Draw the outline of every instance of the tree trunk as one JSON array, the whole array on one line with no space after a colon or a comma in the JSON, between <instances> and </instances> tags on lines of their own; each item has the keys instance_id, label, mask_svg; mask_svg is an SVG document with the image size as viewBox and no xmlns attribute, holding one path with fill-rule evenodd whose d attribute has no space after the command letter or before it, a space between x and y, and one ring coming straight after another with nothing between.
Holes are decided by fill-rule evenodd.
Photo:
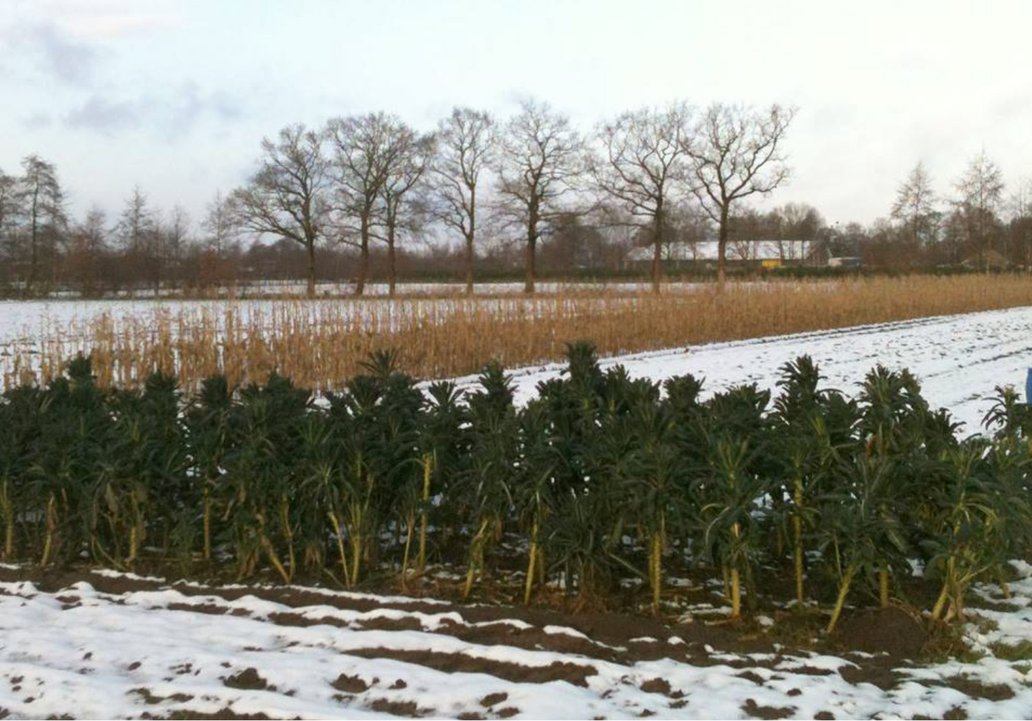
<instances>
[{"instance_id":1,"label":"tree trunk","mask_svg":"<svg viewBox=\"0 0 1032 721\"><path fill-rule=\"evenodd\" d=\"M38 231L35 216L32 222L30 234L30 270L26 286L26 290L30 291L34 289L38 271Z\"/></svg>"},{"instance_id":2,"label":"tree trunk","mask_svg":"<svg viewBox=\"0 0 1032 721\"><path fill-rule=\"evenodd\" d=\"M722 293L724 291L726 282L726 249L728 237L728 210L726 206L721 209L718 239L718 267L717 290Z\"/></svg>"},{"instance_id":3,"label":"tree trunk","mask_svg":"<svg viewBox=\"0 0 1032 721\"><path fill-rule=\"evenodd\" d=\"M305 243L307 258L307 281L306 296L310 299L314 298L316 294L315 281L316 281L315 272L314 238Z\"/></svg>"},{"instance_id":4,"label":"tree trunk","mask_svg":"<svg viewBox=\"0 0 1032 721\"><path fill-rule=\"evenodd\" d=\"M360 256L359 272L354 293L357 298L364 294L366 279L368 274L369 260L369 239L370 231L368 214L366 213L361 217L360 238Z\"/></svg>"},{"instance_id":5,"label":"tree trunk","mask_svg":"<svg viewBox=\"0 0 1032 721\"><path fill-rule=\"evenodd\" d=\"M466 243L466 256L465 260L466 282L466 294L472 296L474 292L474 279L473 275L474 267L474 246L476 223L476 192L475 187L470 187L470 194L469 230L465 235Z\"/></svg>"},{"instance_id":6,"label":"tree trunk","mask_svg":"<svg viewBox=\"0 0 1032 721\"><path fill-rule=\"evenodd\" d=\"M395 240L395 223L392 219L388 226L387 245L388 277L388 293L389 297L394 298L396 291L396 263Z\"/></svg>"},{"instance_id":7,"label":"tree trunk","mask_svg":"<svg viewBox=\"0 0 1032 721\"><path fill-rule=\"evenodd\" d=\"M653 223L653 256L651 272L652 288L653 292L658 294L660 291L660 283L662 275L662 266L661 255L663 240L663 215L662 202L657 203L657 208Z\"/></svg>"},{"instance_id":8,"label":"tree trunk","mask_svg":"<svg viewBox=\"0 0 1032 721\"><path fill-rule=\"evenodd\" d=\"M526 249L526 261L525 282L524 293L531 294L535 293L535 267L536 251L535 253L536 239L529 237Z\"/></svg>"},{"instance_id":9,"label":"tree trunk","mask_svg":"<svg viewBox=\"0 0 1032 721\"><path fill-rule=\"evenodd\" d=\"M474 293L474 238L472 232L466 236L465 278L466 284L466 295L471 297Z\"/></svg>"},{"instance_id":10,"label":"tree trunk","mask_svg":"<svg viewBox=\"0 0 1032 721\"><path fill-rule=\"evenodd\" d=\"M533 294L535 291L535 283L536 243L538 236L538 209L536 204L532 203L528 209L528 216L525 279L524 293Z\"/></svg>"}]
</instances>

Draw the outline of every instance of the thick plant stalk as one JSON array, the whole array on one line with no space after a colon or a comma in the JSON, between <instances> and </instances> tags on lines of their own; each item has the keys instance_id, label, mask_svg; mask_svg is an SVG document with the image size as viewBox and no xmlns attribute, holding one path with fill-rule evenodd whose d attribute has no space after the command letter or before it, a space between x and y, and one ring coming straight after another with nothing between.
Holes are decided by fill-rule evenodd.
<instances>
[{"instance_id":1,"label":"thick plant stalk","mask_svg":"<svg viewBox=\"0 0 1032 721\"><path fill-rule=\"evenodd\" d=\"M283 530L283 534L287 544L288 556L288 560L291 577L294 572L296 567L296 562L293 531L290 524L289 511L289 502L285 495L281 499L280 509L281 523Z\"/></svg>"},{"instance_id":2,"label":"thick plant stalk","mask_svg":"<svg viewBox=\"0 0 1032 721\"><path fill-rule=\"evenodd\" d=\"M524 598L524 605L530 605L534 582L534 576L537 569L538 557L538 523L535 519L531 532L528 563L525 583Z\"/></svg>"},{"instance_id":3,"label":"thick plant stalk","mask_svg":"<svg viewBox=\"0 0 1032 721\"><path fill-rule=\"evenodd\" d=\"M351 548L351 568L348 587L353 586L359 582L361 563L365 540L363 530L363 526L365 522L365 509L364 504L352 503L350 509L350 520L349 537Z\"/></svg>"},{"instance_id":4,"label":"thick plant stalk","mask_svg":"<svg viewBox=\"0 0 1032 721\"><path fill-rule=\"evenodd\" d=\"M423 470L422 507L420 511L420 526L418 548L418 570L421 575L425 571L426 563L427 530L428 524L428 504L430 499L431 483L433 468L433 455L428 453L423 455Z\"/></svg>"},{"instance_id":5,"label":"thick plant stalk","mask_svg":"<svg viewBox=\"0 0 1032 721\"><path fill-rule=\"evenodd\" d=\"M730 569L731 611L730 618L737 619L741 617L741 583L740 574L737 562L733 562ZM731 528L731 532L734 546L736 546L740 538L740 526L736 521Z\"/></svg>"},{"instance_id":6,"label":"thick plant stalk","mask_svg":"<svg viewBox=\"0 0 1032 721\"><path fill-rule=\"evenodd\" d=\"M143 530L143 522L139 506L134 494L132 498L132 524L130 528L128 555L126 559L126 563L132 563L139 559L139 549L142 542Z\"/></svg>"},{"instance_id":7,"label":"thick plant stalk","mask_svg":"<svg viewBox=\"0 0 1032 721\"><path fill-rule=\"evenodd\" d=\"M138 556L139 538L139 534L137 525L133 524L130 529L129 538L129 552L125 563L132 563L137 560Z\"/></svg>"},{"instance_id":8,"label":"thick plant stalk","mask_svg":"<svg viewBox=\"0 0 1032 721\"><path fill-rule=\"evenodd\" d=\"M805 600L804 571L804 561L802 537L802 525L801 508L803 500L803 493L801 479L797 477L794 482L794 510L792 518L793 540L793 549L796 589L796 600L799 605L803 604Z\"/></svg>"},{"instance_id":9,"label":"thick plant stalk","mask_svg":"<svg viewBox=\"0 0 1032 721\"><path fill-rule=\"evenodd\" d=\"M203 511L203 557L206 562L210 562L212 553L211 534L211 527L212 505L210 490L206 485L204 490Z\"/></svg>"},{"instance_id":10,"label":"thick plant stalk","mask_svg":"<svg viewBox=\"0 0 1032 721\"><path fill-rule=\"evenodd\" d=\"M54 544L54 538L56 530L56 522L54 518L54 510L56 503L56 499L52 493L49 497L46 512L46 536L40 565L45 566L49 564Z\"/></svg>"},{"instance_id":11,"label":"thick plant stalk","mask_svg":"<svg viewBox=\"0 0 1032 721\"><path fill-rule=\"evenodd\" d=\"M888 608L890 601L890 584L889 586L890 577L888 569L879 569L879 596L881 608Z\"/></svg>"},{"instance_id":12,"label":"thick plant stalk","mask_svg":"<svg viewBox=\"0 0 1032 721\"><path fill-rule=\"evenodd\" d=\"M938 620L941 616L949 600L950 590L953 584L955 562L952 557L947 560L946 574L940 594L931 612L931 620Z\"/></svg>"},{"instance_id":13,"label":"thick plant stalk","mask_svg":"<svg viewBox=\"0 0 1032 721\"><path fill-rule=\"evenodd\" d=\"M265 531L266 527L265 519L261 514L257 514L256 517L258 527L257 529L259 545L261 549L265 551L267 557L279 575L283 578L284 582L289 584L291 581L291 574L284 566L274 546L268 537Z\"/></svg>"},{"instance_id":14,"label":"thick plant stalk","mask_svg":"<svg viewBox=\"0 0 1032 721\"><path fill-rule=\"evenodd\" d=\"M363 549L363 537L356 524L350 537L352 554L351 563L351 570L348 584L350 588L358 582L360 570L361 556Z\"/></svg>"},{"instance_id":15,"label":"thick plant stalk","mask_svg":"<svg viewBox=\"0 0 1032 721\"><path fill-rule=\"evenodd\" d=\"M5 561L9 561L13 559L14 555L15 523L15 516L13 506L10 497L9 483L5 479L2 495L0 495L0 509L2 512L5 528L3 557Z\"/></svg>"},{"instance_id":16,"label":"thick plant stalk","mask_svg":"<svg viewBox=\"0 0 1032 721\"><path fill-rule=\"evenodd\" d=\"M483 566L483 547L486 542L486 536L488 532L490 524L490 518L483 518L477 532L471 542L471 556L464 588L463 596L463 600L467 600L471 594L477 570Z\"/></svg>"},{"instance_id":17,"label":"thick plant stalk","mask_svg":"<svg viewBox=\"0 0 1032 721\"><path fill-rule=\"evenodd\" d=\"M740 575L737 566L732 566L730 573L731 593L731 611L730 618L737 619L741 617L741 588Z\"/></svg>"},{"instance_id":18,"label":"thick plant stalk","mask_svg":"<svg viewBox=\"0 0 1032 721\"><path fill-rule=\"evenodd\" d=\"M855 566L850 566L846 571L841 583L836 601L829 624L826 629L826 634L831 634L834 630L840 617L854 576L857 570Z\"/></svg>"},{"instance_id":19,"label":"thick plant stalk","mask_svg":"<svg viewBox=\"0 0 1032 721\"><path fill-rule=\"evenodd\" d=\"M652 594L652 609L654 614L659 614L662 586L662 558L664 542L665 520L665 515L661 513L659 527L651 533L650 546L650 582Z\"/></svg>"},{"instance_id":20,"label":"thick plant stalk","mask_svg":"<svg viewBox=\"0 0 1032 721\"><path fill-rule=\"evenodd\" d=\"M335 539L339 553L342 572L342 576L345 586L351 587L350 575L340 522L333 510L326 512L334 532Z\"/></svg>"},{"instance_id":21,"label":"thick plant stalk","mask_svg":"<svg viewBox=\"0 0 1032 721\"><path fill-rule=\"evenodd\" d=\"M270 562L281 577L285 583L289 584L292 579L292 575L283 565L272 543L264 533L260 533L260 542Z\"/></svg>"},{"instance_id":22,"label":"thick plant stalk","mask_svg":"<svg viewBox=\"0 0 1032 721\"><path fill-rule=\"evenodd\" d=\"M405 587L410 555L410 551L414 534L414 530L415 522L414 513L410 512L406 519L406 539L404 547L403 558L401 568L401 580L402 588Z\"/></svg>"}]
</instances>

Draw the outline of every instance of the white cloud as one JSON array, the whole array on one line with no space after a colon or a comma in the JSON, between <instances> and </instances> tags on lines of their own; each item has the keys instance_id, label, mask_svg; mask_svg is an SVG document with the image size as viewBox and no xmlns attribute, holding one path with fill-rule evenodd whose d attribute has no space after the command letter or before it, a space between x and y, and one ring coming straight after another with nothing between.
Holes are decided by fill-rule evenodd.
<instances>
[{"instance_id":1,"label":"white cloud","mask_svg":"<svg viewBox=\"0 0 1032 721\"><path fill-rule=\"evenodd\" d=\"M9 0L13 6L13 14L25 22L49 22L65 32L80 39L102 40L177 27L181 17L167 3L155 1L145 3L140 0Z\"/></svg>"}]
</instances>

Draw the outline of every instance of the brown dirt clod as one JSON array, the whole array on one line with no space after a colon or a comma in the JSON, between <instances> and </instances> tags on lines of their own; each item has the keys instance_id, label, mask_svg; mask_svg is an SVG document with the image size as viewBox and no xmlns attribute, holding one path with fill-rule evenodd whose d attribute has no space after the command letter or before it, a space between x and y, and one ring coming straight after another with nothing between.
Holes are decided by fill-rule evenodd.
<instances>
[{"instance_id":1,"label":"brown dirt clod","mask_svg":"<svg viewBox=\"0 0 1032 721\"><path fill-rule=\"evenodd\" d=\"M759 705L754 699L750 698L742 705L741 709L751 717L763 719L781 719L790 717L795 711L795 707L776 707Z\"/></svg>"},{"instance_id":2,"label":"brown dirt clod","mask_svg":"<svg viewBox=\"0 0 1032 721\"><path fill-rule=\"evenodd\" d=\"M223 680L224 686L232 688L247 690L274 690L274 687L270 687L267 681L259 675L256 669L252 667L249 667Z\"/></svg>"},{"instance_id":3,"label":"brown dirt clod","mask_svg":"<svg viewBox=\"0 0 1032 721\"><path fill-rule=\"evenodd\" d=\"M381 698L373 701L370 705L371 710L382 713L389 713L397 716L412 717L418 717L426 715L426 711L419 708L415 701L393 701Z\"/></svg>"},{"instance_id":4,"label":"brown dirt clod","mask_svg":"<svg viewBox=\"0 0 1032 721\"><path fill-rule=\"evenodd\" d=\"M508 699L508 694L504 692L494 692L483 697L479 702L481 706L488 708L504 701Z\"/></svg>"},{"instance_id":5,"label":"brown dirt clod","mask_svg":"<svg viewBox=\"0 0 1032 721\"><path fill-rule=\"evenodd\" d=\"M840 645L851 650L857 650L869 653L885 653L895 659L914 659L919 656L928 640L928 634L920 622L904 610L892 606L882 609L870 609L862 611L845 619L840 626L835 638Z\"/></svg>"},{"instance_id":6,"label":"brown dirt clod","mask_svg":"<svg viewBox=\"0 0 1032 721\"><path fill-rule=\"evenodd\" d=\"M358 676L352 676L342 673L333 681L331 685L334 689L347 693L355 694L364 692L369 689L370 685Z\"/></svg>"}]
</instances>

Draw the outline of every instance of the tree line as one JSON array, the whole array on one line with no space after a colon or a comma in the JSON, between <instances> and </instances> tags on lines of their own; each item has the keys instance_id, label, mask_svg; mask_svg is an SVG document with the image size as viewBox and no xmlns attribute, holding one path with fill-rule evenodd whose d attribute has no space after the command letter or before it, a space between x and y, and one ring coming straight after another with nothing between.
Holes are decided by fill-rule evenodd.
<instances>
[{"instance_id":1,"label":"tree line","mask_svg":"<svg viewBox=\"0 0 1032 721\"><path fill-rule=\"evenodd\" d=\"M733 204L746 196L768 194L788 176L781 145L793 113L775 104L765 111L716 103L701 113L684 103L623 113L585 136L572 126L569 118L543 103L526 100L515 115L503 122L484 111L458 107L431 132L419 132L397 117L380 112L330 119L318 130L296 123L263 140L257 169L243 186L213 201L204 223L214 255L234 229L295 242L306 251L308 295L315 293L317 247L351 247L358 253L355 294L364 294L374 243L385 248L388 285L395 290L397 244L434 224L443 235L461 239L467 291L472 292L475 259L486 217L495 235L519 239L524 247L525 291L534 292L538 245L564 222L590 217L607 225L642 229L654 251L651 276L656 289L662 273L661 252L672 209L692 197L717 227L722 251L718 277L724 279L724 254ZM70 244L63 195L54 166L32 155L23 162L23 177L1 175L0 225L8 255L21 269L22 286L31 291L42 283L44 269L55 270L58 250L95 257L102 221L92 210ZM164 261L176 262L182 250L181 211L174 211L160 227L145 211L142 193L136 189L112 231L127 262L159 288Z\"/></svg>"},{"instance_id":2,"label":"tree line","mask_svg":"<svg viewBox=\"0 0 1032 721\"><path fill-rule=\"evenodd\" d=\"M723 283L730 213L736 200L773 191L789 174L781 146L793 112L774 104L766 112L716 103L700 114L684 103L626 113L600 125L588 138L574 129L568 117L543 104L528 100L503 124L484 111L457 107L432 133L419 133L395 116L378 113L330 119L320 131L297 124L282 129L276 139L263 141L259 170L231 196L239 221L252 231L292 239L307 250L309 293L314 294L316 245L321 241L354 246L360 253L355 293L362 296L368 275L370 245L375 241L387 246L389 292L395 288L394 255L398 239L434 220L464 242L467 292L472 292L475 249L486 205L495 223L523 242L526 293L535 291L537 248L562 216L598 214L604 202L609 222L644 228L654 251L650 278L657 291L662 271L661 256L669 209L691 196L717 226L720 250L717 279Z\"/></svg>"},{"instance_id":3,"label":"tree line","mask_svg":"<svg viewBox=\"0 0 1032 721\"><path fill-rule=\"evenodd\" d=\"M117 289L220 286L287 272L306 281L311 296L319 279L353 279L356 294L361 296L372 273L386 280L393 294L400 271L411 277L416 268L461 277L470 293L476 276L523 268L524 289L533 292L541 261L560 271L619 269L633 246L650 249L649 278L657 290L674 246L717 239L716 278L723 283L728 262L755 240L806 240L822 247L826 255L861 256L867 265L892 269L967 264L987 269L1009 262L1032 267L1032 181L1024 181L1008 197L999 168L984 152L973 158L946 198L934 193L928 171L919 163L899 187L889 215L866 228L857 223L830 226L814 207L793 203L764 213L746 203L774 192L790 175L783 144L794 112L777 105L764 109L718 104L699 110L683 102L621 113L583 134L568 117L545 104L528 100L507 120L470 108L456 108L430 132L420 132L395 116L380 112L333 118L317 129L291 124L263 141L255 170L241 187L214 198L197 224L179 206L161 214L136 187L113 223L97 207L73 223L55 166L33 154L23 159L20 175L0 172L0 283L29 295L66 287L93 295ZM273 251L245 242L253 238L272 240Z\"/></svg>"}]
</instances>

